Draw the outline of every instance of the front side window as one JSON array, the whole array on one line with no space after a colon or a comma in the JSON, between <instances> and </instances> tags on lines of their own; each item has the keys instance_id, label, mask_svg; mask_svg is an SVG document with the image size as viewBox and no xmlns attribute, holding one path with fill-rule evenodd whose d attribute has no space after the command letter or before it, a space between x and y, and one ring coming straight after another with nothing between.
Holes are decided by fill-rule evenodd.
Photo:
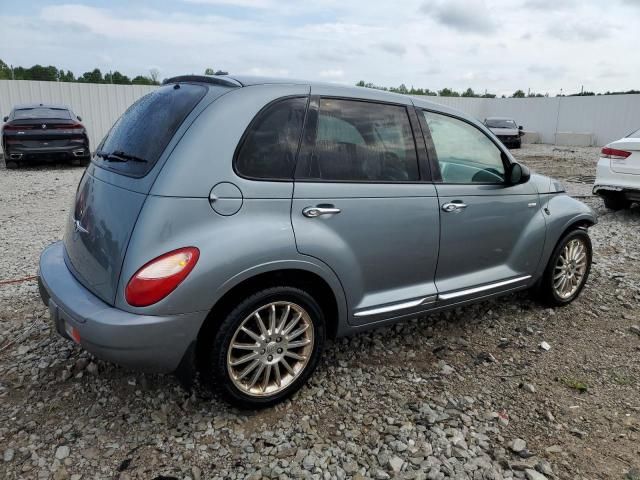
<instances>
[{"instance_id":1,"label":"front side window","mask_svg":"<svg viewBox=\"0 0 640 480\"><path fill-rule=\"evenodd\" d=\"M380 104L361 101L323 98L320 102L315 146L308 166L303 175L306 178L330 181L348 181L389 182L418 181L419 175L415 143L406 108L402 106Z\"/></svg>"},{"instance_id":2,"label":"front side window","mask_svg":"<svg viewBox=\"0 0 640 480\"><path fill-rule=\"evenodd\" d=\"M500 150L481 130L466 122L449 116L423 111L434 144L443 183L503 183L505 179L505 169Z\"/></svg>"},{"instance_id":3,"label":"front side window","mask_svg":"<svg viewBox=\"0 0 640 480\"><path fill-rule=\"evenodd\" d=\"M269 106L259 114L247 133L236 158L236 169L240 175L257 179L292 180L298 148L307 105L307 97L300 97L281 100Z\"/></svg>"}]
</instances>

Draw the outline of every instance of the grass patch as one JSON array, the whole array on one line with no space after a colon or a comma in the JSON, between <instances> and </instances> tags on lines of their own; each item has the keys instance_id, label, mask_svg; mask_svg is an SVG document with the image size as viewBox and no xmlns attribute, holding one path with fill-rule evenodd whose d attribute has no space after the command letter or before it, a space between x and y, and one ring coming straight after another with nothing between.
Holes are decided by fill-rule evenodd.
<instances>
[{"instance_id":1,"label":"grass patch","mask_svg":"<svg viewBox=\"0 0 640 480\"><path fill-rule=\"evenodd\" d=\"M588 391L589 386L585 381L575 378L567 377L569 378L563 378L563 383L568 387L575 390L579 391L580 393L584 393Z\"/></svg>"},{"instance_id":2,"label":"grass patch","mask_svg":"<svg viewBox=\"0 0 640 480\"><path fill-rule=\"evenodd\" d=\"M613 371L611 375L611 378L614 383L621 386L625 386L632 385L634 382L633 378L622 373Z\"/></svg>"}]
</instances>

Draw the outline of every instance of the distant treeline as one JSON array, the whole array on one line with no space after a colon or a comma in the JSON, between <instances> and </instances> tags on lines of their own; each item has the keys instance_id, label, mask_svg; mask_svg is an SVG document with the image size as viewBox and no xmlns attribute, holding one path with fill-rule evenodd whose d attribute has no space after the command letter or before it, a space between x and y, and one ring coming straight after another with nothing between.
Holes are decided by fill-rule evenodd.
<instances>
[{"instance_id":1,"label":"distant treeline","mask_svg":"<svg viewBox=\"0 0 640 480\"><path fill-rule=\"evenodd\" d=\"M118 71L108 72L103 74L98 67L77 77L69 70L65 71L54 66L43 66L38 64L28 68L19 66L13 68L7 65L4 61L0 60L0 79L19 80L55 81L64 82L96 83L119 84L132 85L130 84L147 85L159 85L160 83L158 79L159 73L157 69L151 69L148 76L139 75L131 79Z\"/></svg>"},{"instance_id":2,"label":"distant treeline","mask_svg":"<svg viewBox=\"0 0 640 480\"><path fill-rule=\"evenodd\" d=\"M380 86L362 80L355 84L357 86L381 90L403 94L451 97L495 98L497 94L487 93L479 93L470 88L468 88L461 93L449 88L444 88L435 92L427 88L415 88L412 86L408 89L404 83L397 87L388 87ZM559 94L555 96L584 96L607 95L634 94L640 94L640 90L629 90L627 91L608 91L604 93L597 93L586 91L570 94ZM549 97L548 93L544 94L532 92L525 93L522 89L518 89L508 98L545 97ZM501 98L507 98L503 94Z\"/></svg>"}]
</instances>

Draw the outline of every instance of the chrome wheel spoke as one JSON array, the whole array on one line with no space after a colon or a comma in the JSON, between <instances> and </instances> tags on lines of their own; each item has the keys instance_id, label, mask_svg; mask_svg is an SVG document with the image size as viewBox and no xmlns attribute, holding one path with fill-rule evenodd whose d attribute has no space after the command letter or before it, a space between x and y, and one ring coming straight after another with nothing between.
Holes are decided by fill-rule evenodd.
<instances>
[{"instance_id":1,"label":"chrome wheel spoke","mask_svg":"<svg viewBox=\"0 0 640 480\"><path fill-rule=\"evenodd\" d=\"M275 394L288 387L304 370L309 362L314 346L314 327L310 316L301 306L285 301L267 303L256 309L241 322L230 342L227 355L227 369L230 379L236 388L250 396L267 396Z\"/></svg>"},{"instance_id":2,"label":"chrome wheel spoke","mask_svg":"<svg viewBox=\"0 0 640 480\"><path fill-rule=\"evenodd\" d=\"M552 280L555 293L561 298L565 299L569 298L577 292L581 285L584 279L588 264L586 243L576 238L569 241L564 247L555 265Z\"/></svg>"},{"instance_id":3,"label":"chrome wheel spoke","mask_svg":"<svg viewBox=\"0 0 640 480\"><path fill-rule=\"evenodd\" d=\"M256 352L254 352L245 356L233 361L229 362L231 366L236 366L241 365L245 363L258 357L260 353Z\"/></svg>"}]
</instances>

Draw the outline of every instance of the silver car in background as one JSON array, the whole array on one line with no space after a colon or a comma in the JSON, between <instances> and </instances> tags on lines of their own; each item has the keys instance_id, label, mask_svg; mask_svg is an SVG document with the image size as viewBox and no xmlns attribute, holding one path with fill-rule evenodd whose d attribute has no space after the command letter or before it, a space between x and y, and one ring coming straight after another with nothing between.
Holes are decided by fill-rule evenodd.
<instances>
[{"instance_id":1,"label":"silver car in background","mask_svg":"<svg viewBox=\"0 0 640 480\"><path fill-rule=\"evenodd\" d=\"M590 274L592 246L586 229L597 221L589 208L566 194L560 183L528 172L483 124L452 109L423 100L376 90L310 82L229 76L187 76L173 78L132 105L109 131L81 180L63 240L44 249L40 262L40 290L59 333L101 358L140 370L178 373L185 379L198 367L204 380L236 405L249 408L269 406L290 396L304 384L316 367L327 339L524 289L534 289L547 304L561 306L576 299Z\"/></svg>"}]
</instances>

